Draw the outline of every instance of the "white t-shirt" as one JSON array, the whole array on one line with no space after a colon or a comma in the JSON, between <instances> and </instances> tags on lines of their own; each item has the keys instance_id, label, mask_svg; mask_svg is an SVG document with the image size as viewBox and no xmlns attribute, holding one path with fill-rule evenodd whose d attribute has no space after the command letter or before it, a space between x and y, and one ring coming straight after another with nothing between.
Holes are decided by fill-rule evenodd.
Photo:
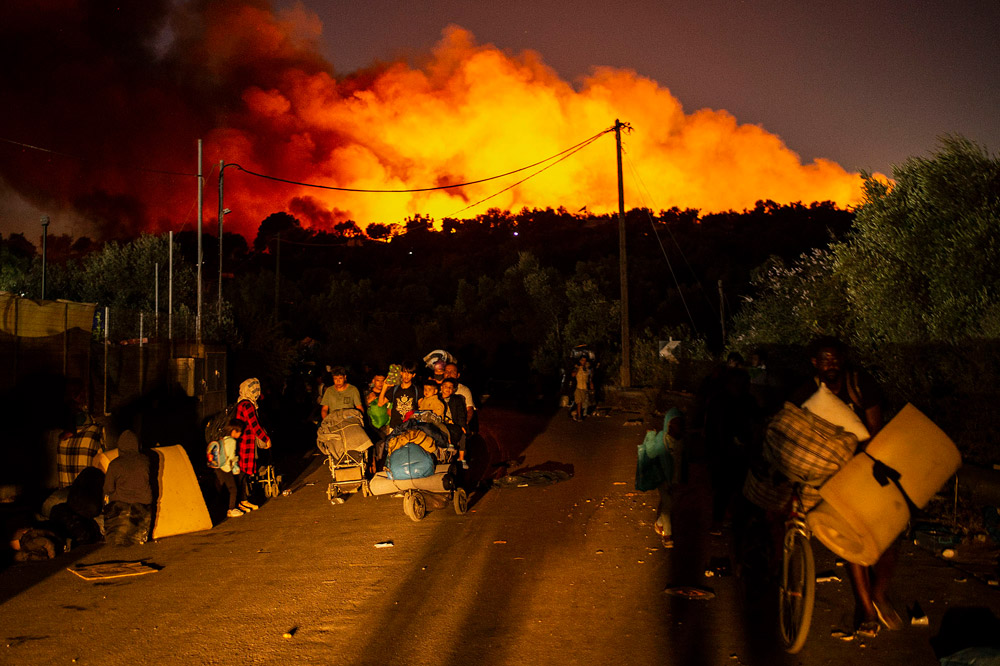
<instances>
[{"instance_id":1,"label":"white t-shirt","mask_svg":"<svg viewBox=\"0 0 1000 666\"><path fill-rule=\"evenodd\" d=\"M463 384L460 383L456 385L455 393L464 397L466 402L466 406L472 408L475 412L476 407L473 401L472 395L470 389Z\"/></svg>"}]
</instances>

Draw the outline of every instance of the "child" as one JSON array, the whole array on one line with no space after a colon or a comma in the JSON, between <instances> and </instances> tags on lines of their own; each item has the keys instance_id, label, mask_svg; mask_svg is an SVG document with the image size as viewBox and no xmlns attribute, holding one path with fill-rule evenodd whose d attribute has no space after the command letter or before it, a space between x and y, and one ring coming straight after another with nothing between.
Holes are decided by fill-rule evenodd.
<instances>
[{"instance_id":1,"label":"child","mask_svg":"<svg viewBox=\"0 0 1000 666\"><path fill-rule=\"evenodd\" d=\"M440 384L440 397L445 409L444 416L445 426L449 433L451 444L458 449L458 460L463 469L468 469L468 465L465 459L466 441L467 412L465 398L456 392L458 381L447 377Z\"/></svg>"},{"instance_id":2,"label":"child","mask_svg":"<svg viewBox=\"0 0 1000 666\"><path fill-rule=\"evenodd\" d=\"M424 411L428 411L432 412L443 419L445 412L445 406L437 395L438 391L438 384L432 379L428 379L423 386L423 396L418 402L418 409Z\"/></svg>"},{"instance_id":3,"label":"child","mask_svg":"<svg viewBox=\"0 0 1000 666\"><path fill-rule=\"evenodd\" d=\"M404 421L408 414L418 408L419 393L413 382L416 372L417 364L413 361L407 361L400 367L400 379L398 385L393 385L391 378L387 377L379 397L378 404L382 406L388 406L390 415L389 428L394 429Z\"/></svg>"},{"instance_id":4,"label":"child","mask_svg":"<svg viewBox=\"0 0 1000 666\"><path fill-rule=\"evenodd\" d=\"M152 512L152 492L150 482L150 459L139 450L139 442L135 433L126 429L118 439L118 456L109 463L104 484L104 493L109 498L105 510L105 535L108 542L114 545L140 545L146 542L150 532Z\"/></svg>"},{"instance_id":5,"label":"child","mask_svg":"<svg viewBox=\"0 0 1000 666\"><path fill-rule=\"evenodd\" d=\"M216 488L220 491L224 485L228 495L228 508L227 517L238 517L243 515L244 511L236 507L238 495L236 477L240 474L239 461L237 450L237 443L241 437L246 425L242 420L232 419L228 424L229 434L223 437L220 443L223 457L219 467L213 469L216 477Z\"/></svg>"},{"instance_id":6,"label":"child","mask_svg":"<svg viewBox=\"0 0 1000 666\"><path fill-rule=\"evenodd\" d=\"M389 422L389 412L386 406L379 404L379 397L385 385L386 377L385 373L376 373L371 381L368 392L365 399L365 403L368 420L375 434L382 433L383 429Z\"/></svg>"}]
</instances>

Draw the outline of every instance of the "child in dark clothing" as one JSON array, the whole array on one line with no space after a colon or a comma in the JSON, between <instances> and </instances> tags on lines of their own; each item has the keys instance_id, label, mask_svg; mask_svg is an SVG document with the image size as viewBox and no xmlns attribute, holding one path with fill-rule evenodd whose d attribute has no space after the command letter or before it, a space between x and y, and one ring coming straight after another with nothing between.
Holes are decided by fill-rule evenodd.
<instances>
[{"instance_id":1,"label":"child in dark clothing","mask_svg":"<svg viewBox=\"0 0 1000 666\"><path fill-rule=\"evenodd\" d=\"M440 387L440 399L445 406L444 421L449 433L451 444L458 449L458 460L463 469L468 469L468 465L465 459L466 448L467 408L465 397L455 392L458 383L455 379L447 378L442 381Z\"/></svg>"},{"instance_id":2,"label":"child in dark clothing","mask_svg":"<svg viewBox=\"0 0 1000 666\"><path fill-rule=\"evenodd\" d=\"M150 483L150 459L139 451L139 442L134 432L127 430L120 435L118 442L118 456L110 462L105 478L104 491L109 501L105 509L105 534L107 542L114 545L139 545L146 542L150 532L152 513L152 491Z\"/></svg>"}]
</instances>

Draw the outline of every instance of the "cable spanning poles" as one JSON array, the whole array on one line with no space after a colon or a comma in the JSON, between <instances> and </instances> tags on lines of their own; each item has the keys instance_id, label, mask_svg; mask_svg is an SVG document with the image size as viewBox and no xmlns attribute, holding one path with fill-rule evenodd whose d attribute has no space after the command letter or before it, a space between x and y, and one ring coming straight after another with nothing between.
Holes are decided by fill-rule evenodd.
<instances>
[{"instance_id":1,"label":"cable spanning poles","mask_svg":"<svg viewBox=\"0 0 1000 666\"><path fill-rule=\"evenodd\" d=\"M247 169L236 163L227 163L225 167L232 167L250 175L265 179L299 186L336 191L360 193L414 193L453 189L482 183L506 177L538 166L559 158L558 161L585 147L604 134L616 130L612 127L602 131L595 135L550 157L505 173L475 180L430 187L399 189L373 189L341 187L302 182L264 174Z\"/></svg>"}]
</instances>

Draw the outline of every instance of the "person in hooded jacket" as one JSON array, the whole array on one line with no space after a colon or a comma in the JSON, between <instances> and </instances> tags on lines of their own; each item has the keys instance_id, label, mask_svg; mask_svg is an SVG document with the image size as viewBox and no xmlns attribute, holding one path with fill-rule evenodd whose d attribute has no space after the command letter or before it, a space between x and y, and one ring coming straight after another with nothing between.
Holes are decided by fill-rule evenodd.
<instances>
[{"instance_id":1,"label":"person in hooded jacket","mask_svg":"<svg viewBox=\"0 0 1000 666\"><path fill-rule=\"evenodd\" d=\"M139 450L139 442L135 433L127 429L118 437L118 456L109 463L104 482L104 493L109 498L105 510L105 540L114 545L139 545L148 541L152 519L152 490L150 480L150 459Z\"/></svg>"}]
</instances>

